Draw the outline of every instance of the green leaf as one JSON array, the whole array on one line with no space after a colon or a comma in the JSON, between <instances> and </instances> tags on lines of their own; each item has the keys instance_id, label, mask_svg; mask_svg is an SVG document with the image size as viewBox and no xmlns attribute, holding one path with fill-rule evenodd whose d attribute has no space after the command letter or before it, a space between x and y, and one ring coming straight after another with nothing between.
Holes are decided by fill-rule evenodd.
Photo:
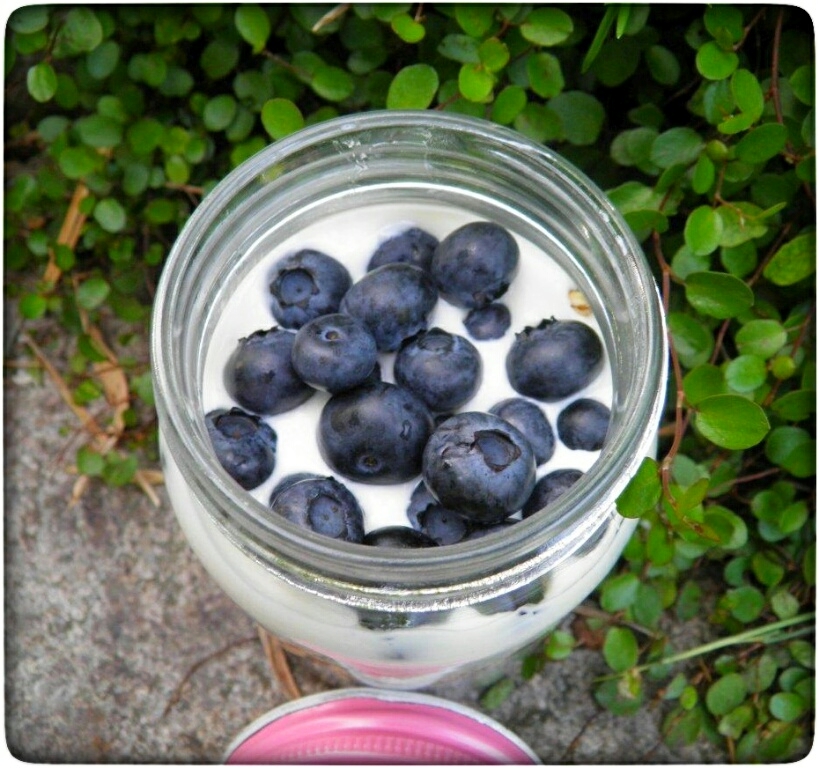
<instances>
[{"instance_id":1,"label":"green leaf","mask_svg":"<svg viewBox=\"0 0 819 768\"><path fill-rule=\"evenodd\" d=\"M710 330L702 321L681 312L671 312L668 316L668 323L669 329L675 349L683 365L689 369L708 362L714 347L714 337Z\"/></svg>"},{"instance_id":2,"label":"green leaf","mask_svg":"<svg viewBox=\"0 0 819 768\"><path fill-rule=\"evenodd\" d=\"M769 710L771 714L779 720L786 722L792 722L798 719L808 712L810 708L805 700L800 696L794 693L780 692L772 696L769 703Z\"/></svg>"},{"instance_id":3,"label":"green leaf","mask_svg":"<svg viewBox=\"0 0 819 768\"><path fill-rule=\"evenodd\" d=\"M683 389L688 405L694 405L711 396L725 393L725 378L722 370L717 366L710 364L702 364L687 372L683 379Z\"/></svg>"},{"instance_id":4,"label":"green leaf","mask_svg":"<svg viewBox=\"0 0 819 768\"><path fill-rule=\"evenodd\" d=\"M425 109L432 103L439 86L439 80L437 72L433 67L427 64L414 64L403 68L396 75L390 84L387 95L387 109Z\"/></svg>"},{"instance_id":5,"label":"green leaf","mask_svg":"<svg viewBox=\"0 0 819 768\"><path fill-rule=\"evenodd\" d=\"M481 103L485 102L490 98L495 81L495 77L480 64L463 64L460 69L458 78L459 92L469 101Z\"/></svg>"},{"instance_id":6,"label":"green leaf","mask_svg":"<svg viewBox=\"0 0 819 768\"><path fill-rule=\"evenodd\" d=\"M729 362L725 369L725 380L733 391L743 393L751 393L765 383L768 371L764 360L756 355L740 355Z\"/></svg>"},{"instance_id":7,"label":"green leaf","mask_svg":"<svg viewBox=\"0 0 819 768\"><path fill-rule=\"evenodd\" d=\"M511 124L524 108L527 103L526 91L523 87L515 85L509 85L499 92L492 103L491 118L492 121L502 125L507 125Z\"/></svg>"},{"instance_id":8,"label":"green leaf","mask_svg":"<svg viewBox=\"0 0 819 768\"><path fill-rule=\"evenodd\" d=\"M550 100L548 107L560 117L566 139L572 144L578 146L588 146L593 144L598 140L606 115L603 105L592 95L583 91L563 91Z\"/></svg>"},{"instance_id":9,"label":"green leaf","mask_svg":"<svg viewBox=\"0 0 819 768\"><path fill-rule=\"evenodd\" d=\"M737 144L735 148L736 158L749 163L764 163L777 155L784 149L787 139L787 128L782 123L771 122L759 126L748 132Z\"/></svg>"},{"instance_id":10,"label":"green leaf","mask_svg":"<svg viewBox=\"0 0 819 768\"><path fill-rule=\"evenodd\" d=\"M562 91L565 83L559 60L551 54L543 52L530 55L526 61L526 69L531 89L537 94L545 98L554 97Z\"/></svg>"},{"instance_id":11,"label":"green leaf","mask_svg":"<svg viewBox=\"0 0 819 768\"><path fill-rule=\"evenodd\" d=\"M105 464L105 459L103 455L83 445L76 453L77 470L81 475L96 476L100 476L104 470Z\"/></svg>"},{"instance_id":12,"label":"green leaf","mask_svg":"<svg viewBox=\"0 0 819 768\"><path fill-rule=\"evenodd\" d=\"M637 594L640 582L637 576L629 572L608 578L601 587L600 596L601 606L608 612L616 612L629 607L633 602Z\"/></svg>"},{"instance_id":13,"label":"green leaf","mask_svg":"<svg viewBox=\"0 0 819 768\"><path fill-rule=\"evenodd\" d=\"M628 628L615 626L607 630L602 651L605 659L610 668L616 672L624 672L637 664L639 653L638 644L633 632Z\"/></svg>"},{"instance_id":14,"label":"green leaf","mask_svg":"<svg viewBox=\"0 0 819 768\"><path fill-rule=\"evenodd\" d=\"M695 60L696 68L705 79L716 81L722 80L731 76L735 71L739 63L739 58L736 53L722 49L716 42L710 41L705 43L698 49Z\"/></svg>"},{"instance_id":15,"label":"green leaf","mask_svg":"<svg viewBox=\"0 0 819 768\"><path fill-rule=\"evenodd\" d=\"M122 231L125 227L127 220L126 212L122 205L114 198L104 198L96 204L93 214L94 218L105 231L115 233Z\"/></svg>"},{"instance_id":16,"label":"green leaf","mask_svg":"<svg viewBox=\"0 0 819 768\"><path fill-rule=\"evenodd\" d=\"M491 4L458 3L454 7L456 20L465 33L473 37L478 38L482 37L492 26L494 19L495 7Z\"/></svg>"},{"instance_id":17,"label":"green leaf","mask_svg":"<svg viewBox=\"0 0 819 768\"><path fill-rule=\"evenodd\" d=\"M76 293L77 304L82 308L89 310L94 309L101 305L107 298L110 292L110 284L102 277L91 277L79 284Z\"/></svg>"},{"instance_id":18,"label":"green leaf","mask_svg":"<svg viewBox=\"0 0 819 768\"><path fill-rule=\"evenodd\" d=\"M99 114L92 114L75 120L74 126L78 133L82 142L88 146L98 148L112 148L117 146L121 143L123 135L123 126L119 121Z\"/></svg>"},{"instance_id":19,"label":"green leaf","mask_svg":"<svg viewBox=\"0 0 819 768\"><path fill-rule=\"evenodd\" d=\"M342 101L347 98L354 92L355 82L351 75L342 68L328 65L322 65L316 69L311 80L310 85L314 92L323 98L335 102Z\"/></svg>"},{"instance_id":20,"label":"green leaf","mask_svg":"<svg viewBox=\"0 0 819 768\"><path fill-rule=\"evenodd\" d=\"M791 75L788 82L796 98L804 104L810 106L814 106L815 93L814 89L815 79L815 74L813 64L806 64L797 68Z\"/></svg>"},{"instance_id":21,"label":"green leaf","mask_svg":"<svg viewBox=\"0 0 819 768\"><path fill-rule=\"evenodd\" d=\"M681 72L681 67L679 62L673 52L664 46L655 44L650 46L644 53L645 60L652 77L657 83L666 86L671 86L678 82Z\"/></svg>"},{"instance_id":22,"label":"green leaf","mask_svg":"<svg viewBox=\"0 0 819 768\"><path fill-rule=\"evenodd\" d=\"M240 56L239 46L230 40L222 38L216 38L207 44L200 56L200 65L208 77L214 80L222 79L233 72Z\"/></svg>"},{"instance_id":23,"label":"green leaf","mask_svg":"<svg viewBox=\"0 0 819 768\"><path fill-rule=\"evenodd\" d=\"M301 129L304 125L304 117L296 104L288 99L280 98L274 98L265 102L262 108L260 117L264 128L273 139L279 139Z\"/></svg>"},{"instance_id":24,"label":"green leaf","mask_svg":"<svg viewBox=\"0 0 819 768\"><path fill-rule=\"evenodd\" d=\"M719 247L722 236L723 228L722 220L713 208L705 204L694 209L687 217L684 230L685 243L695 255L706 255L712 253Z\"/></svg>"},{"instance_id":25,"label":"green leaf","mask_svg":"<svg viewBox=\"0 0 819 768\"><path fill-rule=\"evenodd\" d=\"M106 483L115 487L120 487L132 481L138 467L137 456L131 455L120 457L113 453L106 454L106 463L102 475Z\"/></svg>"},{"instance_id":26,"label":"green leaf","mask_svg":"<svg viewBox=\"0 0 819 768\"><path fill-rule=\"evenodd\" d=\"M816 239L815 230L797 236L780 247L766 266L763 272L766 279L779 286L787 286L799 282L814 273L816 264Z\"/></svg>"},{"instance_id":27,"label":"green leaf","mask_svg":"<svg viewBox=\"0 0 819 768\"><path fill-rule=\"evenodd\" d=\"M667 130L657 136L651 150L651 161L661 168L669 168L675 165L688 165L696 162L705 144L699 133L688 127L679 126Z\"/></svg>"},{"instance_id":28,"label":"green leaf","mask_svg":"<svg viewBox=\"0 0 819 768\"><path fill-rule=\"evenodd\" d=\"M797 477L809 477L815 475L815 441L806 430L795 426L778 426L772 430L766 442L765 449L765 456L775 465L781 467Z\"/></svg>"},{"instance_id":29,"label":"green leaf","mask_svg":"<svg viewBox=\"0 0 819 768\"><path fill-rule=\"evenodd\" d=\"M614 4L606 7L604 15L596 31L589 48L583 60L581 67L581 72L586 73L598 56L608 36L610 30L618 14L618 9Z\"/></svg>"},{"instance_id":30,"label":"green leaf","mask_svg":"<svg viewBox=\"0 0 819 768\"><path fill-rule=\"evenodd\" d=\"M32 34L46 28L49 20L50 7L45 5L31 5L15 9L8 18L8 27L15 32L22 35Z\"/></svg>"},{"instance_id":31,"label":"green leaf","mask_svg":"<svg viewBox=\"0 0 819 768\"><path fill-rule=\"evenodd\" d=\"M742 113L755 121L761 116L764 108L764 94L757 77L747 69L737 69L733 74L731 80L731 87L735 102Z\"/></svg>"},{"instance_id":32,"label":"green leaf","mask_svg":"<svg viewBox=\"0 0 819 768\"><path fill-rule=\"evenodd\" d=\"M271 24L269 16L263 8L258 5L239 5L234 14L234 23L238 32L245 41L250 44L254 53L259 53L264 49L271 32Z\"/></svg>"},{"instance_id":33,"label":"green leaf","mask_svg":"<svg viewBox=\"0 0 819 768\"><path fill-rule=\"evenodd\" d=\"M100 161L100 156L93 150L87 147L68 147L59 154L58 163L61 171L70 179L78 179L86 177L92 173L99 167Z\"/></svg>"},{"instance_id":34,"label":"green leaf","mask_svg":"<svg viewBox=\"0 0 819 768\"><path fill-rule=\"evenodd\" d=\"M482 42L479 47L478 52L481 64L490 72L498 72L504 68L508 64L510 57L510 53L507 45L497 38L493 37Z\"/></svg>"},{"instance_id":35,"label":"green leaf","mask_svg":"<svg viewBox=\"0 0 819 768\"><path fill-rule=\"evenodd\" d=\"M765 412L759 405L739 395L725 394L706 398L696 405L695 423L701 434L716 445L731 450L742 450L756 445L764 439L770 428Z\"/></svg>"},{"instance_id":36,"label":"green leaf","mask_svg":"<svg viewBox=\"0 0 819 768\"><path fill-rule=\"evenodd\" d=\"M724 715L730 712L743 703L747 694L747 688L741 675L737 673L730 673L713 682L706 692L705 703L710 713L716 716Z\"/></svg>"},{"instance_id":37,"label":"green leaf","mask_svg":"<svg viewBox=\"0 0 819 768\"><path fill-rule=\"evenodd\" d=\"M482 707L488 710L496 709L514 692L515 688L514 680L504 677L499 680L482 693L480 699L480 703Z\"/></svg>"},{"instance_id":38,"label":"green leaf","mask_svg":"<svg viewBox=\"0 0 819 768\"><path fill-rule=\"evenodd\" d=\"M404 42L412 44L420 42L425 36L426 31L425 27L406 13L395 15L390 23L392 29Z\"/></svg>"},{"instance_id":39,"label":"green leaf","mask_svg":"<svg viewBox=\"0 0 819 768\"><path fill-rule=\"evenodd\" d=\"M445 36L439 44L437 49L439 54L444 57L462 63L480 63L479 42L473 38L466 35L452 33Z\"/></svg>"},{"instance_id":40,"label":"green leaf","mask_svg":"<svg viewBox=\"0 0 819 768\"><path fill-rule=\"evenodd\" d=\"M54 52L57 57L71 56L91 51L103 41L103 28L97 15L91 8L77 7L68 11L56 34L54 45Z\"/></svg>"},{"instance_id":41,"label":"green leaf","mask_svg":"<svg viewBox=\"0 0 819 768\"><path fill-rule=\"evenodd\" d=\"M747 355L755 355L764 359L768 359L777 353L787 342L787 333L783 326L778 321L769 319L756 319L746 322L736 333L734 339L740 354Z\"/></svg>"},{"instance_id":42,"label":"green leaf","mask_svg":"<svg viewBox=\"0 0 819 768\"><path fill-rule=\"evenodd\" d=\"M86 66L90 75L97 80L102 80L111 75L114 71L120 59L120 45L116 42L112 40L106 40L87 54L86 61Z\"/></svg>"},{"instance_id":43,"label":"green leaf","mask_svg":"<svg viewBox=\"0 0 819 768\"><path fill-rule=\"evenodd\" d=\"M570 655L576 644L575 640L571 633L558 629L550 633L546 639L544 647L544 652L547 658L554 661L560 660L566 658Z\"/></svg>"},{"instance_id":44,"label":"green leaf","mask_svg":"<svg viewBox=\"0 0 819 768\"><path fill-rule=\"evenodd\" d=\"M520 26L520 32L524 39L537 45L546 47L558 45L566 41L574 31L574 24L572 18L563 10L556 8L539 8L530 12L525 20Z\"/></svg>"},{"instance_id":45,"label":"green leaf","mask_svg":"<svg viewBox=\"0 0 819 768\"><path fill-rule=\"evenodd\" d=\"M44 103L52 99L56 93L58 84L56 72L51 64L47 62L41 62L30 67L27 72L27 89L32 98L37 102Z\"/></svg>"},{"instance_id":46,"label":"green leaf","mask_svg":"<svg viewBox=\"0 0 819 768\"><path fill-rule=\"evenodd\" d=\"M746 545L748 538L748 529L743 519L732 511L720 505L711 505L705 510L704 522L711 530L715 531L719 539L719 546L727 550L736 550Z\"/></svg>"},{"instance_id":47,"label":"green leaf","mask_svg":"<svg viewBox=\"0 0 819 768\"><path fill-rule=\"evenodd\" d=\"M27 293L20 297L18 304L18 310L23 318L33 320L42 317L46 312L48 308L48 302L46 298L39 294Z\"/></svg>"},{"instance_id":48,"label":"green leaf","mask_svg":"<svg viewBox=\"0 0 819 768\"><path fill-rule=\"evenodd\" d=\"M645 457L636 472L616 501L617 510L623 516L629 518L639 517L655 507L661 497L662 491L657 462L649 457Z\"/></svg>"},{"instance_id":49,"label":"green leaf","mask_svg":"<svg viewBox=\"0 0 819 768\"><path fill-rule=\"evenodd\" d=\"M697 311L715 318L724 319L738 316L752 306L754 302L754 293L745 282L731 275L720 272L705 271L690 274L686 280L686 297L688 301Z\"/></svg>"},{"instance_id":50,"label":"green leaf","mask_svg":"<svg viewBox=\"0 0 819 768\"><path fill-rule=\"evenodd\" d=\"M203 115L203 122L208 131L216 132L225 130L231 123L236 115L238 106L234 97L229 94L220 94L208 100L204 106Z\"/></svg>"},{"instance_id":51,"label":"green leaf","mask_svg":"<svg viewBox=\"0 0 819 768\"><path fill-rule=\"evenodd\" d=\"M771 408L776 415L785 421L799 422L807 419L816 412L816 391L803 389L789 392L773 401Z\"/></svg>"}]
</instances>

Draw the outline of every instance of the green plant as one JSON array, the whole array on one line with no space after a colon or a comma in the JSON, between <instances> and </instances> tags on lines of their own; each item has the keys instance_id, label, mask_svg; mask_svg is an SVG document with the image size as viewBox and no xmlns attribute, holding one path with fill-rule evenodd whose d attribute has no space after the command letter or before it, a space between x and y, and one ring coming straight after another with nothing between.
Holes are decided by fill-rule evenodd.
<instances>
[{"instance_id":1,"label":"green plant","mask_svg":"<svg viewBox=\"0 0 819 768\"><path fill-rule=\"evenodd\" d=\"M148 362L129 349L146 334L153 287L173 239L194 207L223 174L271 141L333 115L380 108L449 109L487 118L556 148L605 188L638 237L655 269L670 328L672 377L657 460L647 459L620 501L620 512L641 522L622 559L573 627L560 628L522 665L524 678L568 655L576 644L596 645L612 673L595 690L601 705L624 715L657 700L666 708L665 735L670 744L717 737L736 761L780 761L805 752L813 713L813 612L815 577L815 330L814 42L810 20L799 8L784 6L699 5L360 4L326 5L28 6L12 13L6 37L6 103L5 292L25 321L29 346L88 429L89 441L77 452L78 494L89 477L117 484L138 481L149 494L155 477L155 440ZM67 369L51 367L38 321L46 316L74 341ZM698 616L707 620L714 638L696 649L673 648L668 628ZM514 686L505 680L487 693L486 706L496 705ZM91 419L86 405L108 400L107 416Z\"/></svg>"}]
</instances>

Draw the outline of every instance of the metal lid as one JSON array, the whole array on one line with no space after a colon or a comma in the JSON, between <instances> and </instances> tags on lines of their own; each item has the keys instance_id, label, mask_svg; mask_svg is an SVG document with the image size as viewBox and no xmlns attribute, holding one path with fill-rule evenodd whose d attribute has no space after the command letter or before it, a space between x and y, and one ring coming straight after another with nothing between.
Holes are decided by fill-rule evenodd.
<instances>
[{"instance_id":1,"label":"metal lid","mask_svg":"<svg viewBox=\"0 0 819 768\"><path fill-rule=\"evenodd\" d=\"M231 764L504 764L540 764L537 755L514 734L490 718L466 707L427 694L351 688L310 695L276 708L243 730L227 750L225 762Z\"/></svg>"}]
</instances>

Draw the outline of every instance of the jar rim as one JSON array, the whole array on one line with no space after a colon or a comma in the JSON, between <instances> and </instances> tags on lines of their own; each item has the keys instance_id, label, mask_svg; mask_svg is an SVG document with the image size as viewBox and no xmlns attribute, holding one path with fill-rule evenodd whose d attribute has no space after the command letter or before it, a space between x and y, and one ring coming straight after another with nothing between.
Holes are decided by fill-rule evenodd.
<instances>
[{"instance_id":1,"label":"jar rim","mask_svg":"<svg viewBox=\"0 0 819 768\"><path fill-rule=\"evenodd\" d=\"M622 216L594 182L558 154L512 130L480 118L426 110L379 110L335 118L303 129L266 147L228 173L202 200L183 227L166 260L156 293L151 332L151 358L160 428L188 483L236 544L284 578L305 588L326 590L342 602L407 599L420 594L454 597L470 592L490 596L514 581L524 582L558 560L611 510L617 497L642 461L651 451L664 400L667 368L665 321L656 285L640 246ZM173 331L175 314L182 310L175 297L204 234L228 211L238 192L256 183L266 171L327 141L342 142L378 132L406 129L480 138L504 153L524 157L534 173L547 173L560 182L576 207L594 210L629 274L635 296L643 303L646 333L634 352L639 355L639 385L624 394L623 414L596 462L573 487L550 506L550 524L545 526L536 514L502 532L475 541L418 550L394 550L341 542L265 517L260 501L237 498L237 486L220 468L208 440L202 412L196 412L197 398L180 398L187 376Z\"/></svg>"}]
</instances>

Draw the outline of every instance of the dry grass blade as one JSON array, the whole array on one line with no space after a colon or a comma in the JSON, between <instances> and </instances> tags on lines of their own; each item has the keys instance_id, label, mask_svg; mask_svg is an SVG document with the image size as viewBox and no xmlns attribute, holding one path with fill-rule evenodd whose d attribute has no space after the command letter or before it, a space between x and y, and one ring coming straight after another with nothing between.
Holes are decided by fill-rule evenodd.
<instances>
[{"instance_id":1,"label":"dry grass blade","mask_svg":"<svg viewBox=\"0 0 819 768\"><path fill-rule=\"evenodd\" d=\"M291 699L301 698L302 693L294 677L285 651L278 639L261 627L258 627L259 636L267 659L276 678L281 684L285 694Z\"/></svg>"}]
</instances>

